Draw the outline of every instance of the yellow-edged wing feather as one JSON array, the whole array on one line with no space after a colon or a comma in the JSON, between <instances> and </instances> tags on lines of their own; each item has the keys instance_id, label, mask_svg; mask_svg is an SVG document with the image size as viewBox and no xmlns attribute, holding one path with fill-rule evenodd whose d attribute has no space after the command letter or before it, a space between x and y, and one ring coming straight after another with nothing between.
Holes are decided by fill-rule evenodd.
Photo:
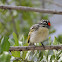
<instances>
[{"instance_id":1,"label":"yellow-edged wing feather","mask_svg":"<svg viewBox=\"0 0 62 62\"><path fill-rule=\"evenodd\" d=\"M30 37L31 33L35 30L33 29L31 29L28 35L28 44L30 41Z\"/></svg>"}]
</instances>

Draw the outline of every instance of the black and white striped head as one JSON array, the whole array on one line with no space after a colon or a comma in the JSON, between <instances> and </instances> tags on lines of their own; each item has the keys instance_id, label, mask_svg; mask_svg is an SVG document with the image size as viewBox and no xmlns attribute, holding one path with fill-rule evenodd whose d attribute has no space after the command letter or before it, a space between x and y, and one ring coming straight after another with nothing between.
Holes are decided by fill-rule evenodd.
<instances>
[{"instance_id":1,"label":"black and white striped head","mask_svg":"<svg viewBox=\"0 0 62 62\"><path fill-rule=\"evenodd\" d=\"M42 20L39 24L40 26L50 28L51 25L49 20Z\"/></svg>"}]
</instances>

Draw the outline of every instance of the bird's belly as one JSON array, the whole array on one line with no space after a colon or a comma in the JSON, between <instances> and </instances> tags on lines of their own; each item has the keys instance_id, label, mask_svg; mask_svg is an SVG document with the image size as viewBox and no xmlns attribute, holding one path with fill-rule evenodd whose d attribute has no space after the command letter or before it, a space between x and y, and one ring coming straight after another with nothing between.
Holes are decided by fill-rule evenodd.
<instances>
[{"instance_id":1,"label":"bird's belly","mask_svg":"<svg viewBox=\"0 0 62 62\"><path fill-rule=\"evenodd\" d=\"M33 32L31 36L30 41L32 43L38 43L43 41L47 39L48 35L48 31L49 30L45 31Z\"/></svg>"}]
</instances>

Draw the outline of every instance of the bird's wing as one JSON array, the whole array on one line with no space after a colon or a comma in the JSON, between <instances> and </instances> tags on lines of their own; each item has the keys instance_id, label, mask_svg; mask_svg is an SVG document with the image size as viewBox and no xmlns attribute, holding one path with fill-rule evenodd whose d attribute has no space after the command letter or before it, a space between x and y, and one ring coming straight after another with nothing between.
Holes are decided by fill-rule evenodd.
<instances>
[{"instance_id":1,"label":"bird's wing","mask_svg":"<svg viewBox=\"0 0 62 62\"><path fill-rule=\"evenodd\" d=\"M33 31L37 30L39 26L39 24L37 24L33 25L30 29L30 31L28 35L28 44L30 41L30 37Z\"/></svg>"},{"instance_id":2,"label":"bird's wing","mask_svg":"<svg viewBox=\"0 0 62 62\"><path fill-rule=\"evenodd\" d=\"M28 44L30 41L30 35L28 35Z\"/></svg>"},{"instance_id":3,"label":"bird's wing","mask_svg":"<svg viewBox=\"0 0 62 62\"><path fill-rule=\"evenodd\" d=\"M31 33L35 30L34 29L30 29L30 31L28 35L28 44L30 41L30 37Z\"/></svg>"},{"instance_id":4,"label":"bird's wing","mask_svg":"<svg viewBox=\"0 0 62 62\"><path fill-rule=\"evenodd\" d=\"M33 29L38 29L39 25L40 24L37 24L33 25L30 29L30 30Z\"/></svg>"}]
</instances>

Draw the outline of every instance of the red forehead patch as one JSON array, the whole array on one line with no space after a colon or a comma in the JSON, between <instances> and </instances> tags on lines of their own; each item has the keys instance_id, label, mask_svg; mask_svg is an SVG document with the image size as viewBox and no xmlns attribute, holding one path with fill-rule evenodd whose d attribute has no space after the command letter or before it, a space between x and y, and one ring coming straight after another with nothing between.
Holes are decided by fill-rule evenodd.
<instances>
[{"instance_id":1,"label":"red forehead patch","mask_svg":"<svg viewBox=\"0 0 62 62\"><path fill-rule=\"evenodd\" d=\"M50 22L48 22L48 25L51 26Z\"/></svg>"}]
</instances>

